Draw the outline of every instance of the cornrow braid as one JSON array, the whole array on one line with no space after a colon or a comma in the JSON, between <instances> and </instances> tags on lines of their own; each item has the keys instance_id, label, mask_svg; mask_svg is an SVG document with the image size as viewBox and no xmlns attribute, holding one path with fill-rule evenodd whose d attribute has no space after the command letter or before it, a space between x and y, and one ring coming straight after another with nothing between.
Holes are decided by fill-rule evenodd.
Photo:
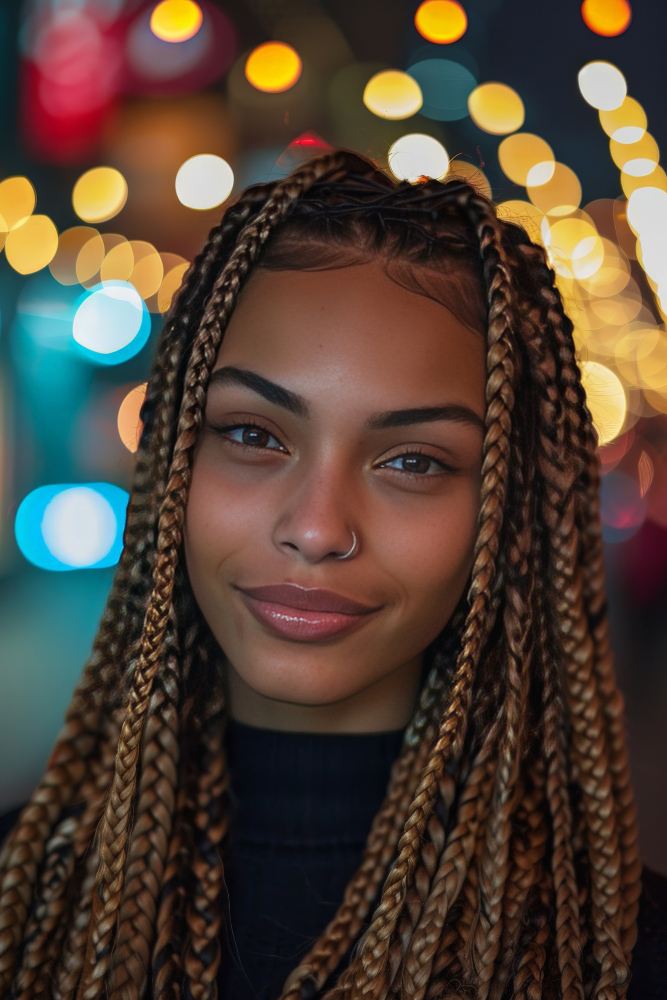
<instances>
[{"instance_id":1,"label":"cornrow braid","mask_svg":"<svg viewBox=\"0 0 667 1000\"><path fill-rule=\"evenodd\" d=\"M282 1000L501 1000L508 995L533 1000L623 1000L635 934L639 876L635 818L619 696L609 652L597 494L599 483L594 434L575 360L572 331L543 251L520 229L498 219L493 205L462 180L396 184L370 161L346 150L313 159L280 182L248 188L228 210L189 269L161 334L142 413L143 428L119 567L93 650L43 779L0 855L0 996L30 1000L51 992L55 1000L145 1000L215 1000L221 949L223 867L220 859L229 821L222 655L192 595L181 558L184 512L209 378L230 316L253 266L310 268L313 247L319 263L375 259L435 273L466 322L486 327L487 386L480 511L471 577L456 615L424 654L429 673L360 862L337 912L286 982Z\"/></svg>"}]
</instances>

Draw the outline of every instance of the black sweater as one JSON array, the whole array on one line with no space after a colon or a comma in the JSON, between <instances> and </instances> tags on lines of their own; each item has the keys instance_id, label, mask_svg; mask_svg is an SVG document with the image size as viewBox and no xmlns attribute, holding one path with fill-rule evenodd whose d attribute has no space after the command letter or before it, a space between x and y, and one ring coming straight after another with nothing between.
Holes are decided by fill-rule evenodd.
<instances>
[{"instance_id":1,"label":"black sweater","mask_svg":"<svg viewBox=\"0 0 667 1000\"><path fill-rule=\"evenodd\" d=\"M382 799L392 763L400 748L402 732L364 735L322 735L264 731L231 722L227 736L233 792L231 832L224 857L227 891L224 903L229 917L223 943L223 960L218 980L220 1000L272 1000L280 994L284 981L335 912L347 883L358 865L371 821ZM645 869L639 919L639 938L634 952L628 1000L667 1000L667 878ZM0 843L17 818L18 809L0 819Z\"/></svg>"}]
</instances>

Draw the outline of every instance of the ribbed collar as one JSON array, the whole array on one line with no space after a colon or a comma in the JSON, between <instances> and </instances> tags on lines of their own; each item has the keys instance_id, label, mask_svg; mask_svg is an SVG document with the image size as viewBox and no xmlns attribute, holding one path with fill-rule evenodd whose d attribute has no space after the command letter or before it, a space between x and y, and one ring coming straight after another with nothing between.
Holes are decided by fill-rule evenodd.
<instances>
[{"instance_id":1,"label":"ribbed collar","mask_svg":"<svg viewBox=\"0 0 667 1000\"><path fill-rule=\"evenodd\" d=\"M266 846L321 846L339 844L363 844L385 793L392 765L400 750L404 731L368 734L319 734L286 732L258 729L230 720L227 731L232 793L232 842L237 845L250 844Z\"/></svg>"}]
</instances>

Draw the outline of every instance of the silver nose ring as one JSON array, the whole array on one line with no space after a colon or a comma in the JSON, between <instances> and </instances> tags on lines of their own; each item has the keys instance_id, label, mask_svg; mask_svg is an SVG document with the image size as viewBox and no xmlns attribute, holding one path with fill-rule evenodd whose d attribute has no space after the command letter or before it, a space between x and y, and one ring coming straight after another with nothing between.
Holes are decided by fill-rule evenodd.
<instances>
[{"instance_id":1,"label":"silver nose ring","mask_svg":"<svg viewBox=\"0 0 667 1000\"><path fill-rule=\"evenodd\" d=\"M352 545L348 552L343 555L336 556L339 560L344 560L349 558L353 555L356 550L357 546L357 538L354 531L351 531L353 540Z\"/></svg>"}]
</instances>

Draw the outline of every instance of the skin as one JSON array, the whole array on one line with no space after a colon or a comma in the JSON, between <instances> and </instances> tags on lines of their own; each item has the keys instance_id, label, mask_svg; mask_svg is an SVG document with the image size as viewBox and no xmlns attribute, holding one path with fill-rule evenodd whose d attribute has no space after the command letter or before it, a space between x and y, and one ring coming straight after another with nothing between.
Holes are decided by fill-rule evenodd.
<instances>
[{"instance_id":1,"label":"skin","mask_svg":"<svg viewBox=\"0 0 667 1000\"><path fill-rule=\"evenodd\" d=\"M373 732L402 728L410 719L418 692L424 650L447 623L463 591L470 571L479 505L485 387L483 336L459 322L442 304L396 285L376 262L333 270L309 272L254 270L229 321L208 391L204 423L195 458L185 522L185 558L196 600L226 656L231 717L261 728L327 732ZM358 630L324 640L300 641L276 636L252 616L237 589L284 583L326 588L378 609ZM214 374L227 367L253 372L302 397L309 415L293 413L251 388ZM443 418L378 429L367 426L371 418L389 411L441 406L467 408ZM335 558L349 550L354 529L359 548L348 561Z\"/></svg>"}]
</instances>

